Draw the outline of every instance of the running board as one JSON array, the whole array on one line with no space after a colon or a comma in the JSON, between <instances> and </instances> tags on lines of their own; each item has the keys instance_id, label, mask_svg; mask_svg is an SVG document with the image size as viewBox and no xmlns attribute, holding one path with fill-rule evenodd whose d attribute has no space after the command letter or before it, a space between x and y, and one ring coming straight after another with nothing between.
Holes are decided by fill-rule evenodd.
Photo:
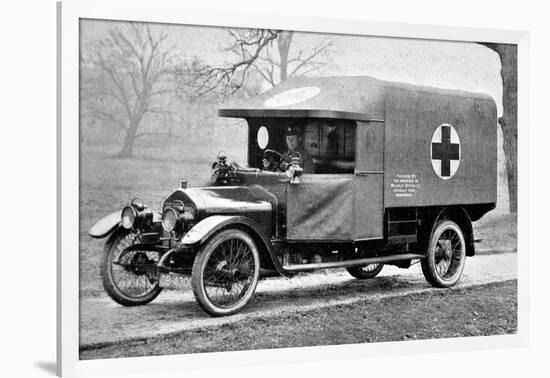
<instances>
[{"instance_id":1,"label":"running board","mask_svg":"<svg viewBox=\"0 0 550 378\"><path fill-rule=\"evenodd\" d=\"M320 263L302 264L283 266L284 271L294 271L311 270L335 268L345 267L362 266L377 263L384 263L403 260L420 259L426 256L419 254L397 254L399 255L394 255L375 257L341 261Z\"/></svg>"}]
</instances>

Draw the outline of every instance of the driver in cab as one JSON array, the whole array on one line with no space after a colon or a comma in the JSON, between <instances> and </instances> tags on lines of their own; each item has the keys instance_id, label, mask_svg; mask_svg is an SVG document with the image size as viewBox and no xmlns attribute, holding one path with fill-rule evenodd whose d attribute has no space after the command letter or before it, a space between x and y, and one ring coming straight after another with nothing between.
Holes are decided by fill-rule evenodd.
<instances>
[{"instance_id":1,"label":"driver in cab","mask_svg":"<svg viewBox=\"0 0 550 378\"><path fill-rule=\"evenodd\" d=\"M263 159L263 165L265 170L275 171L278 170L286 171L293 158L300 157L300 165L303 169L303 173L312 173L314 172L312 159L306 151L302 147L302 130L298 127L294 126L290 126L285 129L285 140L287 148L287 151L282 154L283 158L278 162L272 159Z\"/></svg>"}]
</instances>

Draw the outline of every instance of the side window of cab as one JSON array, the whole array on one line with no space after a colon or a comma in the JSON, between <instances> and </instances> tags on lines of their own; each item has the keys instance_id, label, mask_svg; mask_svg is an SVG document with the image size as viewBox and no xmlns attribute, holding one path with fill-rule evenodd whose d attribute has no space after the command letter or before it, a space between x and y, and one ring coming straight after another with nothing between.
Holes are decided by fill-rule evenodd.
<instances>
[{"instance_id":1,"label":"side window of cab","mask_svg":"<svg viewBox=\"0 0 550 378\"><path fill-rule=\"evenodd\" d=\"M323 174L348 174L354 172L355 164L355 146L356 122L348 120L326 119L310 119L305 126L304 135L304 147L306 152L311 156L314 167L314 173Z\"/></svg>"}]
</instances>

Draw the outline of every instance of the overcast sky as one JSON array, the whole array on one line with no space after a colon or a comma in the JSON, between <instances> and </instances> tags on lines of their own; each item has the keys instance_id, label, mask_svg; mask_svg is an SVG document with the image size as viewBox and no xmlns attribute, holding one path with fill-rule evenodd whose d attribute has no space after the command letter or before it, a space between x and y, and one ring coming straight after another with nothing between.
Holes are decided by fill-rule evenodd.
<instances>
[{"instance_id":1,"label":"overcast sky","mask_svg":"<svg viewBox=\"0 0 550 378\"><path fill-rule=\"evenodd\" d=\"M501 98L502 90L500 74L500 61L497 55L486 47L472 43L341 35L333 35L318 33L296 33L292 42L290 56L294 52L310 48L330 38L333 42L329 55L329 63L321 71L309 75L367 75L386 80L407 82L417 84L485 93L491 95L497 104L499 116L502 112ZM213 65L230 61L235 57L223 50L229 43L228 33L223 28L180 25L154 24L152 28L153 32L164 31L168 36L168 43L174 46L181 55L188 58L196 56ZM84 46L89 41L106 37L107 30L119 23L99 20L83 20L81 27L81 40Z\"/></svg>"}]
</instances>

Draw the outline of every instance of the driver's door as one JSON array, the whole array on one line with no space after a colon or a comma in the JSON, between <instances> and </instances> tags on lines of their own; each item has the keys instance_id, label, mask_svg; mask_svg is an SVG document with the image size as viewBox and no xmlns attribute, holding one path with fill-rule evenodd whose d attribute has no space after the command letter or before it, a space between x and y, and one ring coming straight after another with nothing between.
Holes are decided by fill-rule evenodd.
<instances>
[{"instance_id":1,"label":"driver's door","mask_svg":"<svg viewBox=\"0 0 550 378\"><path fill-rule=\"evenodd\" d=\"M287 240L306 241L350 241L353 236L353 192L354 178L352 174L304 174L299 184L287 184Z\"/></svg>"}]
</instances>

